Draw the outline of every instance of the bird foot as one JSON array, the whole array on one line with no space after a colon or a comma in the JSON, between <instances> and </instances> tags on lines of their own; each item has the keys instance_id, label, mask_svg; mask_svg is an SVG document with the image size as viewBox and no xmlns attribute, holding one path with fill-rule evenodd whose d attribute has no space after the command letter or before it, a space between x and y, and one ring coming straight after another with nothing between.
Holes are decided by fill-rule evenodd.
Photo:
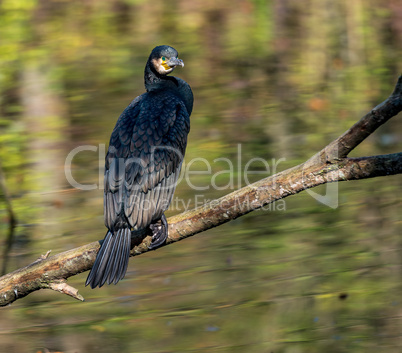
<instances>
[{"instance_id":1,"label":"bird foot","mask_svg":"<svg viewBox=\"0 0 402 353\"><path fill-rule=\"evenodd\" d=\"M155 249L162 245L166 240L168 236L168 224L166 218L164 214L163 213L160 221L162 222L158 223L152 224L151 223L150 228L152 232L152 241L149 247L147 247L151 250Z\"/></svg>"}]
</instances>

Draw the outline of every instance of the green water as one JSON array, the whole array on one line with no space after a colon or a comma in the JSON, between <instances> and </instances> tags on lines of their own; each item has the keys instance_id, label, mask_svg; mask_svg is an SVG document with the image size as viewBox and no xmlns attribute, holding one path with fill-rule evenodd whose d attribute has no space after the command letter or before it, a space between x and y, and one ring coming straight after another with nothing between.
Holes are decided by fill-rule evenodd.
<instances>
[{"instance_id":1,"label":"green water","mask_svg":"<svg viewBox=\"0 0 402 353\"><path fill-rule=\"evenodd\" d=\"M401 4L378 1L372 4L362 2L232 1L213 2L129 1L66 2L17 0L0 2L0 157L18 224L7 267L9 272L30 263L50 249L54 254L103 238L106 229L103 224L102 151L120 113L136 95L143 93L143 69L149 52L156 44L174 45L186 65L174 73L191 84L195 98L183 176L168 216L221 196L250 182L301 163L342 133L367 112L389 96L402 70ZM400 352L402 344L401 176L394 176L319 187L312 191L330 197L332 208L317 201L313 194L305 192L188 239L132 259L125 279L117 285L94 290L84 287L87 272L68 280L87 299L83 303L49 290L34 293L0 310L0 352L245 352L249 353ZM355 157L402 151L401 116L392 119L351 153ZM91 190L76 190L67 182L64 169L68 153L79 146L90 146L73 157L71 176L82 185L95 185ZM5 244L9 219L2 199L0 205L0 235Z\"/></svg>"}]
</instances>

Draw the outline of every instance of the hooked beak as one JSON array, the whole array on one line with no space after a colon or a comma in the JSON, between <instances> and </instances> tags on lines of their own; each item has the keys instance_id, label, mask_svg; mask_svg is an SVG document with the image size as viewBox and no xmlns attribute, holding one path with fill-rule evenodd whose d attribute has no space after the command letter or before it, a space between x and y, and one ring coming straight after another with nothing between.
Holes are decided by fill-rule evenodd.
<instances>
[{"instance_id":1,"label":"hooked beak","mask_svg":"<svg viewBox=\"0 0 402 353\"><path fill-rule=\"evenodd\" d=\"M184 66L184 62L182 60L175 57L171 57L167 63L168 66L169 64L169 67L173 68L177 66L185 67Z\"/></svg>"}]
</instances>

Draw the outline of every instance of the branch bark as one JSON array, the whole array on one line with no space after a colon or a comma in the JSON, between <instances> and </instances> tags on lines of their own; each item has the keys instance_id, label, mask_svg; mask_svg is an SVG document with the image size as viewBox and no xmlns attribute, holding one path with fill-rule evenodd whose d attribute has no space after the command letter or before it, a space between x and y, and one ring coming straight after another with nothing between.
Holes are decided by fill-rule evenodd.
<instances>
[{"instance_id":1,"label":"branch bark","mask_svg":"<svg viewBox=\"0 0 402 353\"><path fill-rule=\"evenodd\" d=\"M389 98L369 112L347 131L320 151L306 162L256 182L193 210L187 211L168 219L169 227L169 237L166 243L168 245L230 221L273 202L298 193L304 190L326 183L370 178L398 174L402 174L402 152L384 155L354 158L347 157L349 153L370 135L379 127L402 110L402 75L398 81L394 91ZM83 300L78 291L65 283L66 279L79 273L89 270L92 266L101 242L94 242L50 257L46 256L23 268L19 269L0 278L0 306L5 306L39 289L53 289L72 296L78 299ZM131 250L131 256L139 255L148 251L151 238L148 236Z\"/></svg>"}]
</instances>

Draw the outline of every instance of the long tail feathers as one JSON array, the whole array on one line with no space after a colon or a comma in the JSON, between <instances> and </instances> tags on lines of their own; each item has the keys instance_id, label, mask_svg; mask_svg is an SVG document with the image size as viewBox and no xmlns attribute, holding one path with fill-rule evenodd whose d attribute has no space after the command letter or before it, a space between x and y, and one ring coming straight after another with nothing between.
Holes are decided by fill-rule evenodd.
<instances>
[{"instance_id":1,"label":"long tail feathers","mask_svg":"<svg viewBox=\"0 0 402 353\"><path fill-rule=\"evenodd\" d=\"M116 284L119 280L123 279L127 270L130 252L131 238L131 230L126 228L127 229L121 229L113 233L109 231L106 235L101 247L98 253L94 264L87 278L85 285L90 285L92 289L98 286L102 287L107 280L108 285L112 283Z\"/></svg>"}]
</instances>

